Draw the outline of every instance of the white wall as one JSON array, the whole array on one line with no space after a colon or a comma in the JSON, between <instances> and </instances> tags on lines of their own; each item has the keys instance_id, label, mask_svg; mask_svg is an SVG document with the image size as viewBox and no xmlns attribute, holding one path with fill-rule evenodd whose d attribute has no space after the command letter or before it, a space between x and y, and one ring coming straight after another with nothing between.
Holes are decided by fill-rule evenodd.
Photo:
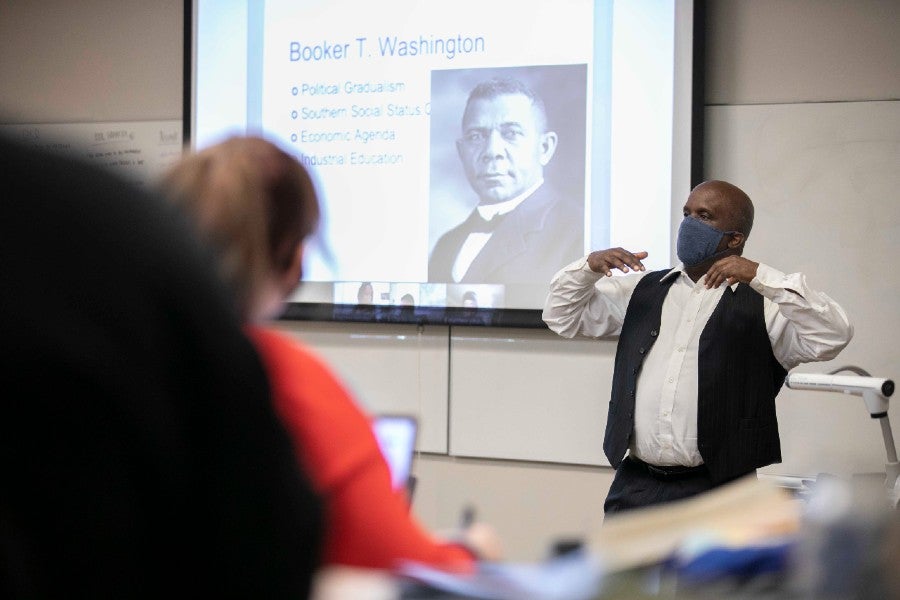
<instances>
[{"instance_id":1,"label":"white wall","mask_svg":"<svg viewBox=\"0 0 900 600\"><path fill-rule=\"evenodd\" d=\"M497 526L512 559L534 559L544 555L552 538L583 534L599 524L611 473L599 454L608 388L608 359L614 342L567 342L544 332L485 330L481 345L478 331L438 328L412 332L408 326L287 323L285 329L308 340L328 356L373 410L406 408L415 412L446 411L447 430L425 421L422 447L434 453L418 456L415 512L432 528L452 527L464 502L475 503L482 518ZM866 270L880 294L896 293L898 284L891 274L897 235L886 236L898 222L896 186L886 187L882 198L853 193L866 179L838 189L777 176L758 168L761 153L745 153L735 146L760 142L745 128L756 116L745 105L770 104L780 111L795 106L804 120L820 108L805 103L892 101L900 97L900 3L895 1L755 0L712 0L708 3L707 102L706 176L730 178L750 189L762 217L750 246L785 270L807 265L821 275L822 286L842 301L842 274ZM107 121L180 118L181 114L182 1L96 0L76 3L0 0L0 120L11 122ZM850 297L859 334L846 356L866 368L890 370L900 365L900 352L893 343L899 324L880 302L872 311L863 292ZM520 410L573 432L571 446L541 450L555 462L503 460L510 443L519 446L531 438L540 449L540 431L503 431L504 415ZM800 235L795 257L780 251L780 237L761 233L767 222L787 221L779 236L788 236L804 227L779 194L788 189L818 203L816 232ZM482 404L489 425L481 436L497 431L489 458L450 456L445 451L471 454L470 431L454 431L453 422ZM867 213L884 234L868 243L834 248L842 221ZM847 467L879 469L880 441L877 430L853 447L858 455ZM897 137L862 150L866 161L889 164L897 152ZM807 141L811 124L794 134L789 125L776 129L781 149ZM588 385L553 385L561 366L596 378ZM836 410L846 422L866 417L838 400L822 398L822 410ZM789 406L780 415L783 428L804 427L807 417ZM538 403L554 393L561 400L549 407ZM795 454L801 450L787 443L784 451ZM853 277L854 284L865 286L866 278ZM818 265L813 257L826 257L829 263ZM596 445L586 432L596 428Z\"/></svg>"}]
</instances>

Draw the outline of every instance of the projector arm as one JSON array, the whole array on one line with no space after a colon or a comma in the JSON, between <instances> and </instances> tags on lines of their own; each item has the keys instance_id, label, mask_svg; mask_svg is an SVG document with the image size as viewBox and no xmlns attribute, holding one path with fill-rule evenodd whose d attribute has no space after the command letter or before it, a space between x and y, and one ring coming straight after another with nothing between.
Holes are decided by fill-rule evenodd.
<instances>
[{"instance_id":1,"label":"projector arm","mask_svg":"<svg viewBox=\"0 0 900 600\"><path fill-rule=\"evenodd\" d=\"M880 421L887 456L885 485L892 491L900 484L900 468L888 414L889 398L894 393L895 383L890 379L871 377L864 371L855 367L846 367L829 374L789 373L785 382L788 388L805 390L828 391L861 396L871 417ZM859 373L858 375L835 375L840 370L849 370Z\"/></svg>"},{"instance_id":2,"label":"projector arm","mask_svg":"<svg viewBox=\"0 0 900 600\"><path fill-rule=\"evenodd\" d=\"M786 379L786 386L792 389L798 389L822 391L829 391L862 396L871 416L875 419L887 414L888 406L888 398L893 394L895 386L893 381L889 379L864 376L853 376L826 374L790 373Z\"/></svg>"}]
</instances>

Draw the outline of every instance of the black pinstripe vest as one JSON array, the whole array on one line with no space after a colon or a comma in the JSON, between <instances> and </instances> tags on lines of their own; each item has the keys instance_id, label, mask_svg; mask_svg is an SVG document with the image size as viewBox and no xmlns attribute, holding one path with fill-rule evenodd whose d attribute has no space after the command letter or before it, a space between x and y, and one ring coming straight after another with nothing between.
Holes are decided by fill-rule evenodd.
<instances>
[{"instance_id":1,"label":"black pinstripe vest","mask_svg":"<svg viewBox=\"0 0 900 600\"><path fill-rule=\"evenodd\" d=\"M698 363L698 449L715 482L724 482L781 460L775 398L785 379L786 372L773 355L764 320L763 297L743 282L734 291L727 287L700 336ZM617 348L611 398L604 442L604 451L611 464L617 468L624 456L634 429L635 392L643 361L658 336L663 302L676 276L660 282L668 270L648 273L638 284L629 302Z\"/></svg>"}]
</instances>

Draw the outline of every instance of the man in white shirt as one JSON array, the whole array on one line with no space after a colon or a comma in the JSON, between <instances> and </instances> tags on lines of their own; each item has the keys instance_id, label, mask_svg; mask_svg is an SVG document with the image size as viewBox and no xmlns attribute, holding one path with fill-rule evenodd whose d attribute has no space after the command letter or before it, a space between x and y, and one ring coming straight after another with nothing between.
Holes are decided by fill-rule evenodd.
<instances>
[{"instance_id":1,"label":"man in white shirt","mask_svg":"<svg viewBox=\"0 0 900 600\"><path fill-rule=\"evenodd\" d=\"M645 252L632 252L619 248L597 251L563 268L553 279L542 317L552 330L565 337L619 335L604 451L617 471L604 507L607 514L691 496L781 460L774 400L788 371L801 363L833 359L849 342L854 332L843 309L825 294L809 288L802 273L786 274L741 256L753 222L753 204L742 190L724 181L708 181L695 187L687 201L676 247L681 264L668 271L644 272ZM630 275L612 278L614 268Z\"/></svg>"},{"instance_id":2,"label":"man in white shirt","mask_svg":"<svg viewBox=\"0 0 900 600\"><path fill-rule=\"evenodd\" d=\"M429 260L428 281L450 283L538 283L547 281L562 263L583 253L583 234L578 224L583 223L583 209L579 199L562 197L544 182L544 167L551 161L557 146L557 134L548 128L546 111L542 100L526 84L514 79L492 79L475 87L469 95L462 121L462 134L455 145L469 183L479 197L479 203L466 220L444 234L437 242Z\"/></svg>"}]
</instances>

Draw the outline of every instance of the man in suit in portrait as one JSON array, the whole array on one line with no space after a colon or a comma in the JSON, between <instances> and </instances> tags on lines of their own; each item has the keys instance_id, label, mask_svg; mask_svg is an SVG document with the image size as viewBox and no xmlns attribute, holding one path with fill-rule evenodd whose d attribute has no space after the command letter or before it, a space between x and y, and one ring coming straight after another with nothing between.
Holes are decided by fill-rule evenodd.
<instances>
[{"instance_id":1,"label":"man in suit in portrait","mask_svg":"<svg viewBox=\"0 0 900 600\"><path fill-rule=\"evenodd\" d=\"M562 197L544 179L544 169L554 156L558 141L557 133L548 128L547 113L542 99L521 81L507 78L495 78L477 85L469 94L462 120L462 135L456 142L457 151L469 183L478 196L478 204L467 219L441 236L434 247L429 262L429 281L454 283L548 283L561 265L583 253L583 203L581 198Z\"/></svg>"}]
</instances>

